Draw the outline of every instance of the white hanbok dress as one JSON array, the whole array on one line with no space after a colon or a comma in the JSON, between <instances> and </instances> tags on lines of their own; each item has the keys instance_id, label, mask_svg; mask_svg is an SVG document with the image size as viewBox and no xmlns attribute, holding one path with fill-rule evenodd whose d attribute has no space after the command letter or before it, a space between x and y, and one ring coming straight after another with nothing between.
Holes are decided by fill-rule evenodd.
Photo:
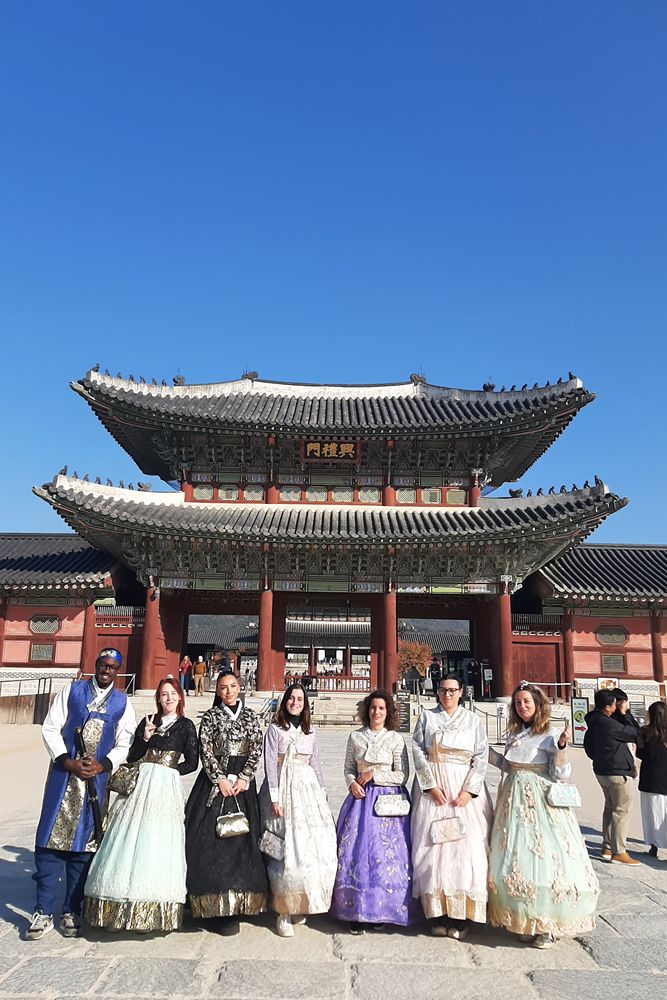
<instances>
[{"instance_id":1,"label":"white hanbok dress","mask_svg":"<svg viewBox=\"0 0 667 1000\"><path fill-rule=\"evenodd\" d=\"M422 711L413 735L413 750L416 779L412 795L412 827L413 895L419 898L426 918L446 917L483 923L486 919L488 856L488 843L492 814L485 778L488 761L488 742L483 722L473 713L460 705L451 716L440 706ZM466 826L465 836L455 841L434 844L431 840L431 825L436 820L457 815ZM463 789L474 796L467 806L455 809L450 803ZM442 789L447 799L447 805L437 806L427 791L437 786Z\"/></svg>"},{"instance_id":2,"label":"white hanbok dress","mask_svg":"<svg viewBox=\"0 0 667 1000\"><path fill-rule=\"evenodd\" d=\"M304 734L300 726L285 730L271 722L265 735L264 754L265 781L262 788L261 803L265 826L284 835L284 858L280 861L266 855L267 870L271 891L273 909L278 913L291 915L325 913L329 911L337 866L337 850L335 826L327 800L315 732ZM283 821L277 823L271 814L271 803L277 803L283 808Z\"/></svg>"}]
</instances>

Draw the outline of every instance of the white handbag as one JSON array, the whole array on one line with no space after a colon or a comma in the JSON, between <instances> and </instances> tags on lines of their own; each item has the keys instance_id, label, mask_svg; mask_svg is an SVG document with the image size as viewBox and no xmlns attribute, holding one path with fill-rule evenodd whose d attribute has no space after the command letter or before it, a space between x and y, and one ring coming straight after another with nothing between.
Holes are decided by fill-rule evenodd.
<instances>
[{"instance_id":1,"label":"white handbag","mask_svg":"<svg viewBox=\"0 0 667 1000\"><path fill-rule=\"evenodd\" d=\"M549 805L558 808L577 808L581 806L581 796L576 786L572 784L561 782L552 782L549 787L546 798Z\"/></svg>"},{"instance_id":2,"label":"white handbag","mask_svg":"<svg viewBox=\"0 0 667 1000\"><path fill-rule=\"evenodd\" d=\"M431 823L430 830L430 836L431 844L434 845L451 842L462 839L466 835L467 831L466 825L460 817L454 816L435 820Z\"/></svg>"},{"instance_id":3,"label":"white handbag","mask_svg":"<svg viewBox=\"0 0 667 1000\"><path fill-rule=\"evenodd\" d=\"M398 794L385 794L377 797L374 803L374 814L379 817L398 817L410 815L410 800Z\"/></svg>"}]
</instances>

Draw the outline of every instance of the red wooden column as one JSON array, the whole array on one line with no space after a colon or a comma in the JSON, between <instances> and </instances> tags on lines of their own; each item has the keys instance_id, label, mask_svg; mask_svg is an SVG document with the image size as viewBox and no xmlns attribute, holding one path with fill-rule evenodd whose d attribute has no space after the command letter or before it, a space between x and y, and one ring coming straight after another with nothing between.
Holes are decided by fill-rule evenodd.
<instances>
[{"instance_id":1,"label":"red wooden column","mask_svg":"<svg viewBox=\"0 0 667 1000\"><path fill-rule=\"evenodd\" d=\"M470 507L478 507L480 503L481 493L481 489L479 479L479 472L474 470L471 474L471 479L468 494L468 502Z\"/></svg>"},{"instance_id":2,"label":"red wooden column","mask_svg":"<svg viewBox=\"0 0 667 1000\"><path fill-rule=\"evenodd\" d=\"M3 601L0 601L0 666L2 666L3 662L4 641L6 628L7 610L8 606L7 600Z\"/></svg>"},{"instance_id":3,"label":"red wooden column","mask_svg":"<svg viewBox=\"0 0 667 1000\"><path fill-rule=\"evenodd\" d=\"M146 599L141 666L137 686L141 690L154 690L162 676L162 670L164 663L164 643L160 619L160 602L159 589L150 585L146 590Z\"/></svg>"},{"instance_id":4,"label":"red wooden column","mask_svg":"<svg viewBox=\"0 0 667 1000\"><path fill-rule=\"evenodd\" d=\"M395 589L389 589L384 596L384 670L383 685L390 693L398 680L397 631L397 612L396 593Z\"/></svg>"},{"instance_id":5,"label":"red wooden column","mask_svg":"<svg viewBox=\"0 0 667 1000\"><path fill-rule=\"evenodd\" d=\"M348 677L352 677L352 654L350 645L345 645L343 652L343 676Z\"/></svg>"},{"instance_id":6,"label":"red wooden column","mask_svg":"<svg viewBox=\"0 0 667 1000\"><path fill-rule=\"evenodd\" d=\"M257 682L256 686L258 691L271 691L272 646L273 592L268 588L260 591L259 625L258 634L258 649Z\"/></svg>"},{"instance_id":7,"label":"red wooden column","mask_svg":"<svg viewBox=\"0 0 667 1000\"><path fill-rule=\"evenodd\" d=\"M383 602L381 596L377 597L373 596L369 601L371 614L370 655L370 686L371 690L384 687L384 659L382 654L383 634Z\"/></svg>"},{"instance_id":8,"label":"red wooden column","mask_svg":"<svg viewBox=\"0 0 667 1000\"><path fill-rule=\"evenodd\" d=\"M665 682L664 659L662 644L662 613L658 610L653 610L650 617L651 625L652 655L654 680L661 684Z\"/></svg>"},{"instance_id":9,"label":"red wooden column","mask_svg":"<svg viewBox=\"0 0 667 1000\"><path fill-rule=\"evenodd\" d=\"M280 499L280 493L279 488L275 480L275 472L272 461L267 468L267 486L265 492L265 504L271 504L278 503ZM267 441L272 454L275 443L275 437L269 434Z\"/></svg>"},{"instance_id":10,"label":"red wooden column","mask_svg":"<svg viewBox=\"0 0 667 1000\"><path fill-rule=\"evenodd\" d=\"M182 653L185 648L184 641L184 624L185 616L182 602L178 596L171 596L168 600L162 600L161 616L163 624L163 631L165 639L166 667L163 676L170 673L176 678L178 677L178 670Z\"/></svg>"},{"instance_id":11,"label":"red wooden column","mask_svg":"<svg viewBox=\"0 0 667 1000\"><path fill-rule=\"evenodd\" d=\"M387 481L382 490L382 504L385 506L392 506L396 505L396 491L391 482L391 454L394 447L394 443L393 439L388 439L386 443L388 455L387 474Z\"/></svg>"},{"instance_id":12,"label":"red wooden column","mask_svg":"<svg viewBox=\"0 0 667 1000\"><path fill-rule=\"evenodd\" d=\"M511 696L514 686L512 655L512 640L511 603L508 583L501 583L503 590L495 599L497 638L497 643L495 661L496 670L494 674L495 696Z\"/></svg>"},{"instance_id":13,"label":"red wooden column","mask_svg":"<svg viewBox=\"0 0 667 1000\"><path fill-rule=\"evenodd\" d=\"M575 676L574 659L574 612L570 609L566 609L563 616L562 626L564 673L564 681L571 686L566 689L565 697L568 699L572 696Z\"/></svg>"},{"instance_id":14,"label":"red wooden column","mask_svg":"<svg viewBox=\"0 0 667 1000\"><path fill-rule=\"evenodd\" d=\"M271 638L272 660L271 687L277 692L282 692L284 688L285 662L286 658L285 649L286 618L287 612L287 598L285 594L280 593L274 596L272 622L272 633Z\"/></svg>"},{"instance_id":15,"label":"red wooden column","mask_svg":"<svg viewBox=\"0 0 667 1000\"><path fill-rule=\"evenodd\" d=\"M96 612L92 597L85 609L80 668L83 672L94 672L94 667L97 651Z\"/></svg>"}]
</instances>

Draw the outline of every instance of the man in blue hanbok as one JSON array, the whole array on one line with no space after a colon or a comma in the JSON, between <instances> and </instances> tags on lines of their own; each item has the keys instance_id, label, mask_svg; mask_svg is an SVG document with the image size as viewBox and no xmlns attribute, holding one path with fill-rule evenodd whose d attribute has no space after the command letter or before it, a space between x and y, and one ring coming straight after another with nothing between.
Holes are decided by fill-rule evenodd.
<instances>
[{"instance_id":1,"label":"man in blue hanbok","mask_svg":"<svg viewBox=\"0 0 667 1000\"><path fill-rule=\"evenodd\" d=\"M60 877L65 870L65 894L59 928L65 937L75 937L78 933L84 886L89 865L100 838L100 807L104 802L108 775L126 760L136 726L134 711L125 693L113 687L117 672L122 664L122 655L116 649L103 649L97 657L94 676L88 680L77 680L67 684L54 700L42 728L42 735L51 759L36 837L35 856L36 907L26 938L37 941L54 928L53 919Z\"/></svg>"}]
</instances>

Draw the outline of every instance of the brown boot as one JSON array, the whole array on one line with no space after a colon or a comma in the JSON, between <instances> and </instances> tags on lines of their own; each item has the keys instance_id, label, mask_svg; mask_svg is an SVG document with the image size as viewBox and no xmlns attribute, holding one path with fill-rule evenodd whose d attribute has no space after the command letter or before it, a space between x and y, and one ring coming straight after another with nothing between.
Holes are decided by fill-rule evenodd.
<instances>
[{"instance_id":1,"label":"brown boot","mask_svg":"<svg viewBox=\"0 0 667 1000\"><path fill-rule=\"evenodd\" d=\"M635 866L640 865L641 862L635 859L631 858L626 852L612 855L611 859L611 863L618 863L623 864L629 866Z\"/></svg>"}]
</instances>

